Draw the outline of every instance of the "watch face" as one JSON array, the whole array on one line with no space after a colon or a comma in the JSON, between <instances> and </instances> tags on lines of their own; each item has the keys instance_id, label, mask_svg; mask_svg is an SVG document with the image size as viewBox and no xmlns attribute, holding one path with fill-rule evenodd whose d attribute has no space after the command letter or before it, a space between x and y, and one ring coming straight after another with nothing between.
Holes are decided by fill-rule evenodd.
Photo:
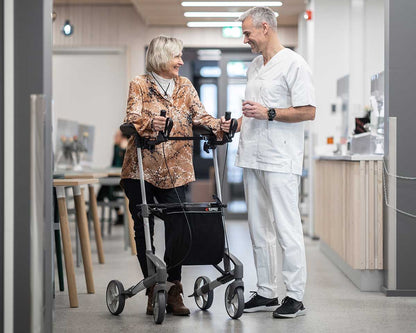
<instances>
[{"instance_id":1,"label":"watch face","mask_svg":"<svg viewBox=\"0 0 416 333\"><path fill-rule=\"evenodd\" d=\"M275 110L271 108L271 109L268 110L268 119L269 121L273 121L276 114Z\"/></svg>"}]
</instances>

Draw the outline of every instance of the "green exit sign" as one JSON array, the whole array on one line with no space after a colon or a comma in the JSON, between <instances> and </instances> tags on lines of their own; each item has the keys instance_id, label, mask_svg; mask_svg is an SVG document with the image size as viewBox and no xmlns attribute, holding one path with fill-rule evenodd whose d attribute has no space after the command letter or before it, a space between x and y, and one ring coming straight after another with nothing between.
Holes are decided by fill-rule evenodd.
<instances>
[{"instance_id":1,"label":"green exit sign","mask_svg":"<svg viewBox=\"0 0 416 333\"><path fill-rule=\"evenodd\" d=\"M238 26L234 26L236 27L223 27L222 32L222 36L225 38L240 38L242 35L242 28Z\"/></svg>"}]
</instances>

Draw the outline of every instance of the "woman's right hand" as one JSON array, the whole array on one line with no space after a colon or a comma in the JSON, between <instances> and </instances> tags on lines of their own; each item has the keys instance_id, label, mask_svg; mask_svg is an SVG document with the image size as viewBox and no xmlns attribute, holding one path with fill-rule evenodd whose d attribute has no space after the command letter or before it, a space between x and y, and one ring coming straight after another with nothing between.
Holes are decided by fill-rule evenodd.
<instances>
[{"instance_id":1,"label":"woman's right hand","mask_svg":"<svg viewBox=\"0 0 416 333\"><path fill-rule=\"evenodd\" d=\"M160 116L155 116L152 121L152 128L153 130L158 132L166 130L165 129L166 121L166 117Z\"/></svg>"}]
</instances>

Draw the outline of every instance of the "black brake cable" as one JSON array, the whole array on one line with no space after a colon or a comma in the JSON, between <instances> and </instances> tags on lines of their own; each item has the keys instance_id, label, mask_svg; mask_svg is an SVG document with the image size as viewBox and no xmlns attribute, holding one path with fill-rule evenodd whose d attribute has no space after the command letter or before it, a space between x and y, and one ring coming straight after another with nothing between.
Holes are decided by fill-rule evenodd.
<instances>
[{"instance_id":1,"label":"black brake cable","mask_svg":"<svg viewBox=\"0 0 416 333\"><path fill-rule=\"evenodd\" d=\"M227 162L228 152L228 143L226 143L226 148L224 162L223 168L223 172L220 186L221 188L221 193L223 193L224 176L226 171ZM224 231L225 237L225 239L227 247L228 257L230 257L230 254L228 236L227 230L225 227L225 233ZM221 208L224 209L224 207ZM222 205L222 202L221 203ZM223 213L224 215L224 212ZM225 222L224 223L225 225Z\"/></svg>"},{"instance_id":2,"label":"black brake cable","mask_svg":"<svg viewBox=\"0 0 416 333\"><path fill-rule=\"evenodd\" d=\"M187 216L184 206L184 205L181 200L176 188L174 184L174 180L170 172L167 161L164 148L164 143L162 143L162 151L165 164L168 171L168 174L172 184L173 188L174 189L179 202L187 224L190 239L188 248L187 252L183 258L178 262L171 266L167 267L167 271L168 271L182 264L188 256L190 253L193 239L192 234L190 223Z\"/></svg>"}]
</instances>

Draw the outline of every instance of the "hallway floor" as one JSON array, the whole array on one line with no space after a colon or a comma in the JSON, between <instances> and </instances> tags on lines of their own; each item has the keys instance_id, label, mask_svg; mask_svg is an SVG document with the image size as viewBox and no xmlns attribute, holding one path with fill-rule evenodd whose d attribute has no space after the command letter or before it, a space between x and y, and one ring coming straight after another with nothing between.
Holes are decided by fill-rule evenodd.
<instances>
[{"instance_id":1,"label":"hallway floor","mask_svg":"<svg viewBox=\"0 0 416 333\"><path fill-rule=\"evenodd\" d=\"M104 234L105 265L98 264L94 241L92 242L95 294L87 294L82 265L76 269L76 274L79 302L79 308L70 309L67 290L60 293L57 280L54 317L54 332L177 332L250 332L260 333L267 332L391 332L403 333L416 331L416 298L401 298L389 297L377 292L360 292L345 275L334 266L319 250L319 241L306 240L306 251L308 267L308 280L304 303L308 311L306 316L290 319L273 319L271 313L246 313L238 320L231 320L224 309L224 297L225 285L214 290L214 302L211 308L204 312L198 309L193 299L185 296L192 294L195 279L201 275L207 275L212 280L219 276L216 270L209 266L187 266L183 268L183 281L185 297L185 304L191 309L191 315L187 317L166 316L162 325L155 325L152 317L145 314L147 298L143 291L127 301L123 313L118 316L111 315L107 309L105 301L105 293L108 282L113 279L120 280L126 289L135 284L142 278L136 257L131 255L130 249L124 252L123 235L123 227L115 226L112 230L112 235ZM230 249L244 264L245 299L249 299L251 291L256 289L256 278L247 223L243 221L229 221L227 225ZM156 237L157 254L163 258L163 236ZM163 235L163 225L161 221L156 221L155 235ZM285 296L283 284L279 284L279 301Z\"/></svg>"}]
</instances>

